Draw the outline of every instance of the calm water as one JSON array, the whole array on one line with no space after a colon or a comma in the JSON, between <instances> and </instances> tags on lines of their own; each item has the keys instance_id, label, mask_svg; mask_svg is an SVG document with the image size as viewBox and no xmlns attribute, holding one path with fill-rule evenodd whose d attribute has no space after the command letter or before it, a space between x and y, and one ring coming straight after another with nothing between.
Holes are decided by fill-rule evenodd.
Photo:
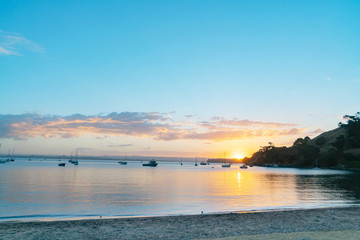
<instances>
[{"instance_id":1,"label":"calm water","mask_svg":"<svg viewBox=\"0 0 360 240\"><path fill-rule=\"evenodd\" d=\"M309 170L253 167L244 170L235 165L230 168L223 168L219 165L195 166L190 163L181 164L160 162L157 168L143 167L140 162L128 162L128 165L121 165L114 161L81 161L77 167L67 162L66 167L57 167L58 161L52 160L42 161L34 159L32 161L17 159L16 161L0 165L0 221L88 218L134 216L144 216L190 214L236 211L243 211L340 206L360 203L359 175L346 171L324 170Z\"/></svg>"}]
</instances>

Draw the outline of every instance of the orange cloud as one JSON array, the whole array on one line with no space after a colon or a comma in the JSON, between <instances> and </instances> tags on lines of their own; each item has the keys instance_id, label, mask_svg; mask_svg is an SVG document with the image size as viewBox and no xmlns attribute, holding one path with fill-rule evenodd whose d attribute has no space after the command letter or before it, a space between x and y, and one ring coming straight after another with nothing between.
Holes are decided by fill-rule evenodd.
<instances>
[{"instance_id":1,"label":"orange cloud","mask_svg":"<svg viewBox=\"0 0 360 240\"><path fill-rule=\"evenodd\" d=\"M140 112L124 112L118 113L114 112L107 115L92 115L88 116L79 114L75 114L70 116L45 116L37 114L5 115L0 115L0 138L6 138L25 139L39 136L47 138L69 138L82 136L90 134L98 135L103 134L109 135L124 136L147 137L156 140L168 141L184 139L219 141L238 139L246 139L260 137L272 137L288 135L296 135L301 133L304 129L294 128L295 124L264 122L234 119L230 120L218 117L213 118L209 121L204 121L191 123L178 121L173 121L170 113L162 113L152 112L148 113Z\"/></svg>"}]
</instances>

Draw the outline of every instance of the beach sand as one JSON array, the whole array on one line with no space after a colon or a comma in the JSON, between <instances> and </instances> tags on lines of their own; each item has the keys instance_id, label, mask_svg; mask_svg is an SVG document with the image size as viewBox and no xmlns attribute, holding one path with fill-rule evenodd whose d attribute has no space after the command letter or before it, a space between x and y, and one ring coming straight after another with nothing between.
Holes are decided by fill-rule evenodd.
<instances>
[{"instance_id":1,"label":"beach sand","mask_svg":"<svg viewBox=\"0 0 360 240\"><path fill-rule=\"evenodd\" d=\"M261 212L214 214L209 214L178 216L127 218L90 220L21 222L0 223L0 239L225 239L229 240L238 239L308 239L360 239L360 207L345 207L341 208L330 208L298 210Z\"/></svg>"}]
</instances>

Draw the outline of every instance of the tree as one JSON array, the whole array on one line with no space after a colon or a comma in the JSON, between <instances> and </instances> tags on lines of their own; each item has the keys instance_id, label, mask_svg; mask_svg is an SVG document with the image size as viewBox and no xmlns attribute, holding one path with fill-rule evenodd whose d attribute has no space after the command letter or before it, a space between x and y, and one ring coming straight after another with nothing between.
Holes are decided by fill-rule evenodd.
<instances>
[{"instance_id":1,"label":"tree","mask_svg":"<svg viewBox=\"0 0 360 240\"><path fill-rule=\"evenodd\" d=\"M341 123L340 121L339 125L340 127L345 128L346 131L345 148L349 149L350 148L360 148L360 112L358 112L353 116L349 115L345 115L343 118L348 122L344 123Z\"/></svg>"}]
</instances>

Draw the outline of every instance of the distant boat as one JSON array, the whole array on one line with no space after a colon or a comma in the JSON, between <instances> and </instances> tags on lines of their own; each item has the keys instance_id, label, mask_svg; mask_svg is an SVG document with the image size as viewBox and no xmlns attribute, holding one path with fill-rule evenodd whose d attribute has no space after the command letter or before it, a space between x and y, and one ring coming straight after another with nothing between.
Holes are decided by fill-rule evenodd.
<instances>
[{"instance_id":1,"label":"distant boat","mask_svg":"<svg viewBox=\"0 0 360 240\"><path fill-rule=\"evenodd\" d=\"M0 160L0 164L5 164L6 162L6 160Z\"/></svg>"},{"instance_id":2,"label":"distant boat","mask_svg":"<svg viewBox=\"0 0 360 240\"><path fill-rule=\"evenodd\" d=\"M66 163L59 163L58 166L66 167L65 166Z\"/></svg>"},{"instance_id":3,"label":"distant boat","mask_svg":"<svg viewBox=\"0 0 360 240\"><path fill-rule=\"evenodd\" d=\"M75 160L72 161L72 162L74 165L78 165L79 164L78 159L78 151L76 150Z\"/></svg>"},{"instance_id":4,"label":"distant boat","mask_svg":"<svg viewBox=\"0 0 360 240\"><path fill-rule=\"evenodd\" d=\"M68 161L69 163L73 163L74 162L73 157L73 152L71 152L71 157Z\"/></svg>"},{"instance_id":5,"label":"distant boat","mask_svg":"<svg viewBox=\"0 0 360 240\"><path fill-rule=\"evenodd\" d=\"M198 166L197 162L197 158L196 156L196 161L194 165L197 166Z\"/></svg>"},{"instance_id":6,"label":"distant boat","mask_svg":"<svg viewBox=\"0 0 360 240\"><path fill-rule=\"evenodd\" d=\"M207 165L207 163L205 162L200 162L200 165Z\"/></svg>"},{"instance_id":7,"label":"distant boat","mask_svg":"<svg viewBox=\"0 0 360 240\"><path fill-rule=\"evenodd\" d=\"M239 167L242 169L247 169L248 168L245 164Z\"/></svg>"},{"instance_id":8,"label":"distant boat","mask_svg":"<svg viewBox=\"0 0 360 240\"><path fill-rule=\"evenodd\" d=\"M150 160L149 163L144 163L143 166L155 167L159 164L154 160Z\"/></svg>"},{"instance_id":9,"label":"distant boat","mask_svg":"<svg viewBox=\"0 0 360 240\"><path fill-rule=\"evenodd\" d=\"M222 164L222 167L227 167L227 168L231 167L231 164L230 163L229 163Z\"/></svg>"},{"instance_id":10,"label":"distant boat","mask_svg":"<svg viewBox=\"0 0 360 240\"><path fill-rule=\"evenodd\" d=\"M231 167L231 163L224 163L222 165L223 169L225 167L226 168L230 168ZM223 157L224 162L226 162L226 154L224 151L224 159Z\"/></svg>"},{"instance_id":11,"label":"distant boat","mask_svg":"<svg viewBox=\"0 0 360 240\"><path fill-rule=\"evenodd\" d=\"M127 162L125 161L119 161L118 163L121 165L127 165Z\"/></svg>"},{"instance_id":12,"label":"distant boat","mask_svg":"<svg viewBox=\"0 0 360 240\"><path fill-rule=\"evenodd\" d=\"M13 161L11 162L15 161L14 154L14 150L13 148L12 158L11 156L10 161Z\"/></svg>"}]
</instances>

